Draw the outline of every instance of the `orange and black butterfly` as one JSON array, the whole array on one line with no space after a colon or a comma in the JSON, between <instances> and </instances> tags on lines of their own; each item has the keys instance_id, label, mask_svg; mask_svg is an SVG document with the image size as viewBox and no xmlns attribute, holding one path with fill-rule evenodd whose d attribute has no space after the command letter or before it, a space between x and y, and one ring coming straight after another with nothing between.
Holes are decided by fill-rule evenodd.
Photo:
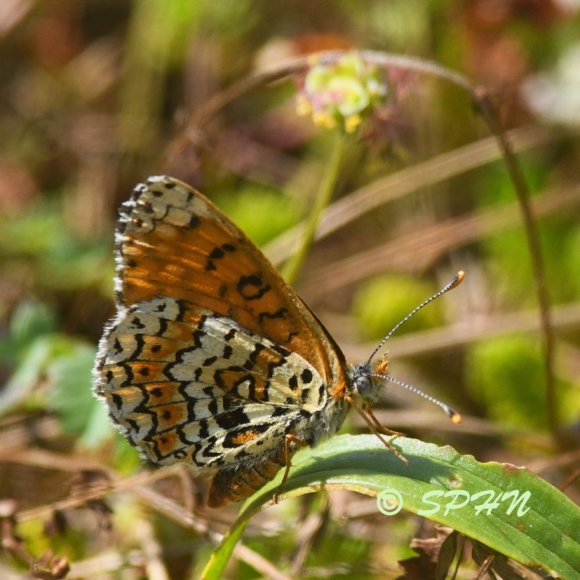
<instances>
[{"instance_id":1,"label":"orange and black butterfly","mask_svg":"<svg viewBox=\"0 0 580 580\"><path fill-rule=\"evenodd\" d=\"M254 244L204 196L176 179L160 176L137 186L130 200L121 207L116 238L116 281L117 313L104 330L94 371L95 393L105 401L111 417L128 439L153 463L165 465L184 461L196 475L213 474L208 504L214 506L248 497L285 466L287 477L291 457L300 445L313 446L339 429L351 405L357 409L378 436L395 433L380 426L370 409L386 376L386 362L370 363L377 351L363 364L349 367L342 352L325 328ZM460 417L447 406L437 402L455 421ZM458 284L461 273L436 296ZM397 452L385 438L384 443Z\"/></svg>"}]
</instances>

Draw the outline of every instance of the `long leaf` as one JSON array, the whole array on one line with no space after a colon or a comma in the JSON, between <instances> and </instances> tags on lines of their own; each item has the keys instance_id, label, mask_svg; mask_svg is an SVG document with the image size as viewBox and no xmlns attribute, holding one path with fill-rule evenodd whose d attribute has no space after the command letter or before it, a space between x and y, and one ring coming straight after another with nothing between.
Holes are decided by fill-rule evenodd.
<instances>
[{"instance_id":1,"label":"long leaf","mask_svg":"<svg viewBox=\"0 0 580 580\"><path fill-rule=\"evenodd\" d=\"M580 508L555 488L526 469L494 462L480 463L471 456L462 456L449 446L442 447L407 438L396 439L396 446L409 461L408 466L386 450L376 437L371 435L349 436L335 436L319 447L298 452L293 461L293 466L280 498L296 496L326 488L349 489L372 496L378 496L382 511L391 510L394 504L384 500L395 491L399 494L404 509L450 527L527 566L539 567L567 578L576 577L580 572ZM270 501L279 484L281 473L262 488L244 504L237 520L213 554L204 572L204 578L213 579L220 577L240 536L252 515Z\"/></svg>"}]
</instances>

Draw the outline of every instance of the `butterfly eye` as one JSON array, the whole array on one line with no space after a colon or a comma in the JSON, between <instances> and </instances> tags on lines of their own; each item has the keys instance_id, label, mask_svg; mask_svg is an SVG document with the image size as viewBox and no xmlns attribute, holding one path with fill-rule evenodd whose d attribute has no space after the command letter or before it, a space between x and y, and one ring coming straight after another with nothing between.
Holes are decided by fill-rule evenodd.
<instances>
[{"instance_id":1,"label":"butterfly eye","mask_svg":"<svg viewBox=\"0 0 580 580\"><path fill-rule=\"evenodd\" d=\"M372 389L371 379L369 375L370 369L367 365L361 365L355 369L354 381L354 385L356 392L362 396L368 395Z\"/></svg>"}]
</instances>

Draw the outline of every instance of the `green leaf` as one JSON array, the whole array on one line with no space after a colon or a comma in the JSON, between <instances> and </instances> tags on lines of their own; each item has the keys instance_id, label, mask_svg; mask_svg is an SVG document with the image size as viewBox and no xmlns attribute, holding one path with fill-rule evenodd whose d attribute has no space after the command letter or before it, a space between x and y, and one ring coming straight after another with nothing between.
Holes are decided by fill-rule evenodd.
<instances>
[{"instance_id":1,"label":"green leaf","mask_svg":"<svg viewBox=\"0 0 580 580\"><path fill-rule=\"evenodd\" d=\"M462 456L449 446L442 447L407 438L397 438L396 447L410 461L408 465L389 453L374 435L348 436L335 436L319 447L302 451L296 455L281 498L298 496L328 487L347 489L374 496L393 490L400 494L404 509L445 525L523 564L555 572L564 577L574 577L580 570L580 508L555 488L526 469L494 462L480 463L471 456ZM203 578L211 579L220 577L239 538L252 515L271 499L279 484L282 472L262 488L244 504L237 520L213 554L204 572Z\"/></svg>"},{"instance_id":2,"label":"green leaf","mask_svg":"<svg viewBox=\"0 0 580 580\"><path fill-rule=\"evenodd\" d=\"M93 347L61 334L40 334L37 338L33 339L22 355L21 360L0 394L0 414L7 413L17 406L32 402L37 405L47 406L57 414L65 431L78 436L78 441L88 447L94 447L110 436L111 428L104 406L92 395L91 374L96 352ZM25 328L31 325L25 324Z\"/></svg>"},{"instance_id":3,"label":"green leaf","mask_svg":"<svg viewBox=\"0 0 580 580\"><path fill-rule=\"evenodd\" d=\"M10 318L9 332L0 339L0 363L10 368L17 367L22 358L28 354L29 347L36 341L56 331L56 318L47 306L34 299L29 299L20 303Z\"/></svg>"},{"instance_id":4,"label":"green leaf","mask_svg":"<svg viewBox=\"0 0 580 580\"><path fill-rule=\"evenodd\" d=\"M48 376L53 386L49 393L47 403L57 414L65 431L79 436L79 442L88 447L94 447L110 436L111 431L109 422L103 406L94 396L92 392L91 372L95 358L95 348L79 344L75 353L54 361L48 370Z\"/></svg>"},{"instance_id":5,"label":"green leaf","mask_svg":"<svg viewBox=\"0 0 580 580\"><path fill-rule=\"evenodd\" d=\"M58 334L42 335L32 341L21 356L21 360L0 394L0 414L6 413L16 406L24 403L42 381L47 370L52 363L62 357L74 355L76 346L68 337Z\"/></svg>"},{"instance_id":6,"label":"green leaf","mask_svg":"<svg viewBox=\"0 0 580 580\"><path fill-rule=\"evenodd\" d=\"M57 326L56 318L54 314L46 305L35 299L30 299L22 302L18 305L10 321L10 336L21 345L25 345L31 342L40 336L56 332Z\"/></svg>"}]
</instances>

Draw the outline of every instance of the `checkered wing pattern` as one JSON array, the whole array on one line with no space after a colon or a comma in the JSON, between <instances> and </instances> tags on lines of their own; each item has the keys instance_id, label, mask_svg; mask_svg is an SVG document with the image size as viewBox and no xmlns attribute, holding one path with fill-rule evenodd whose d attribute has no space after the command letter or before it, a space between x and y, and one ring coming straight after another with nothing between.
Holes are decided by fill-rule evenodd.
<instances>
[{"instance_id":1,"label":"checkered wing pattern","mask_svg":"<svg viewBox=\"0 0 580 580\"><path fill-rule=\"evenodd\" d=\"M210 506L247 496L275 474L288 459L283 452L286 434L292 434L312 444L319 438L336 430L344 416L345 364L343 354L319 322L258 249L224 214L200 193L170 177L154 177L136 187L130 200L122 206L116 235L117 269L116 281L117 313L101 338L95 371L95 393L106 401L110 415L132 443L151 461L162 465L184 460L196 474L214 473L209 499Z\"/></svg>"}]
</instances>

